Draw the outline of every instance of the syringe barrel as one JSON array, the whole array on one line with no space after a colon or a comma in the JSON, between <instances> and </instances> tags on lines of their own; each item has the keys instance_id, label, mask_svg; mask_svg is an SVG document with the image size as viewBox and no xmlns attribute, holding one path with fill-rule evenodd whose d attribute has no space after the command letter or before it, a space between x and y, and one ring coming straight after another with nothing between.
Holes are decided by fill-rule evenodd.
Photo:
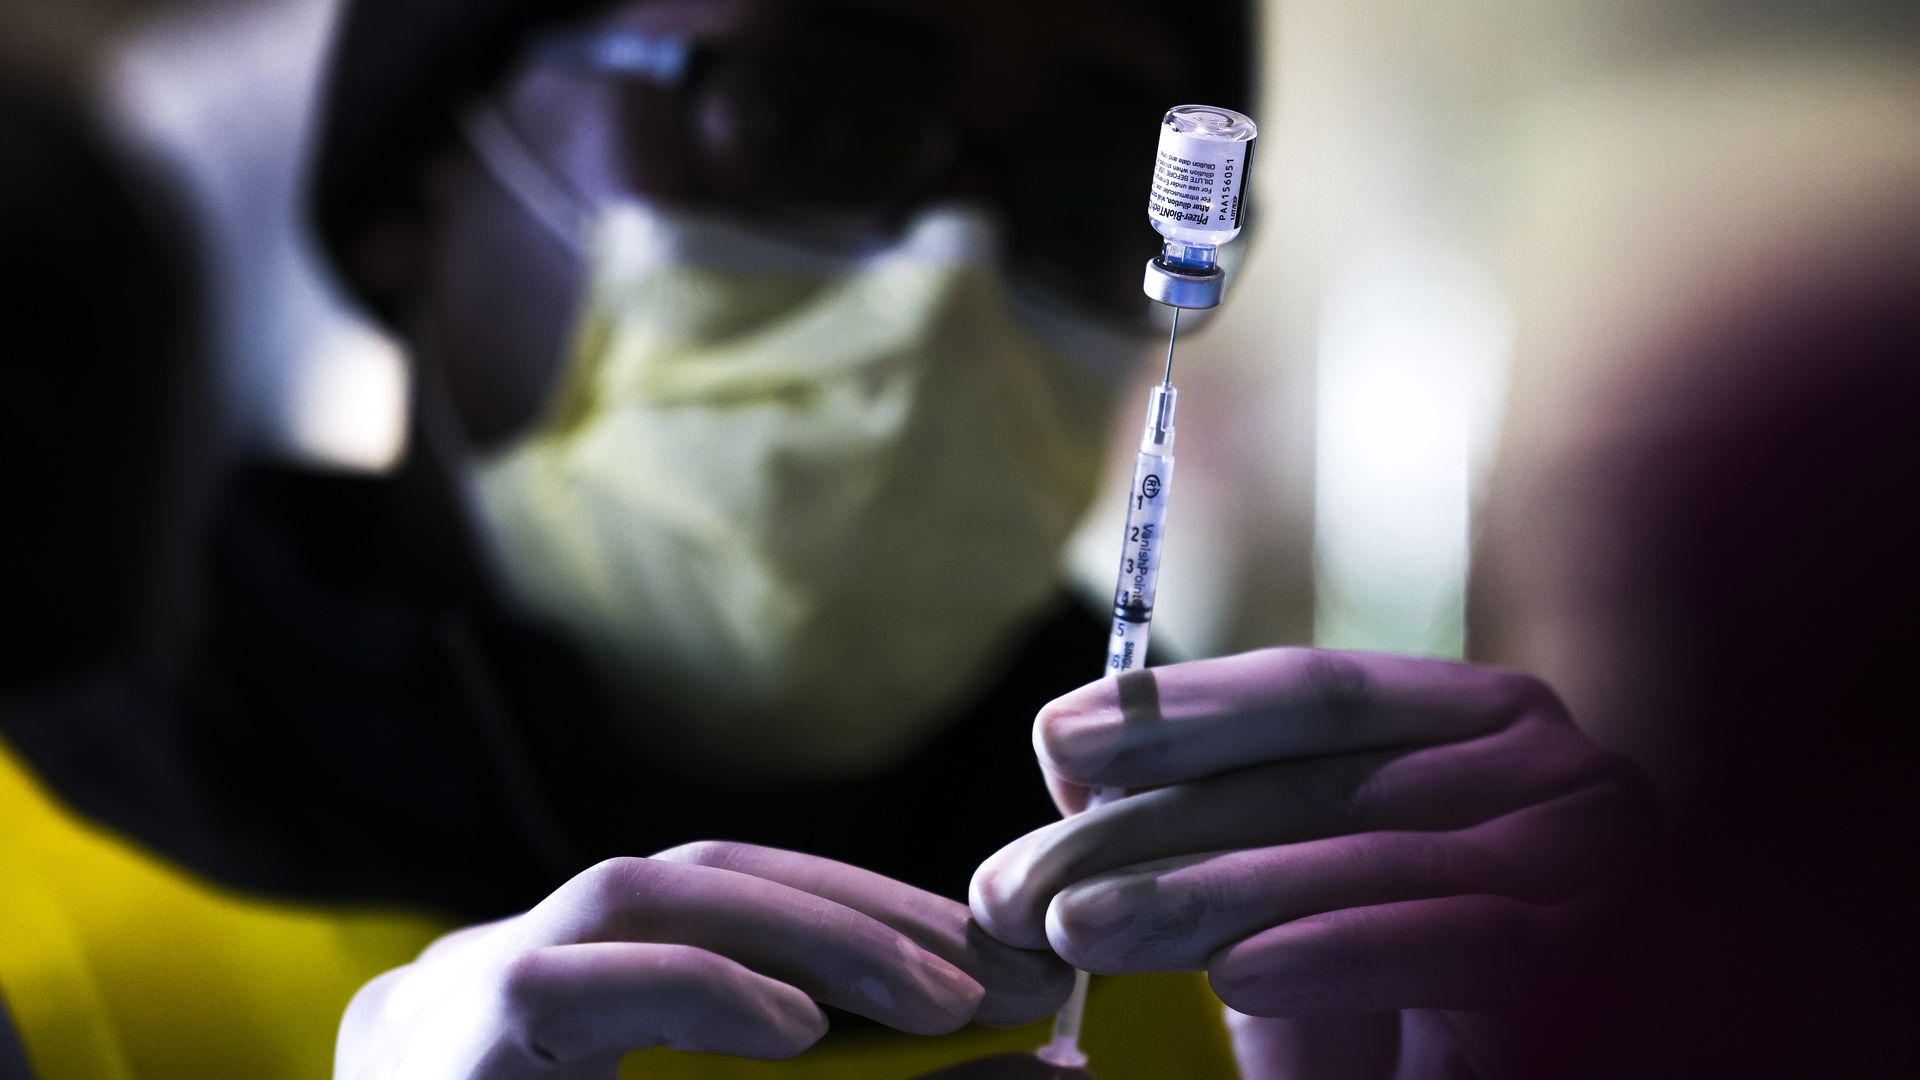
<instances>
[{"instance_id":1,"label":"syringe barrel","mask_svg":"<svg viewBox=\"0 0 1920 1080\"><path fill-rule=\"evenodd\" d=\"M1165 518L1169 486L1174 460L1171 454L1143 452L1138 455L1129 500L1114 602L1107 671L1112 676L1144 666L1165 534Z\"/></svg>"},{"instance_id":2,"label":"syringe barrel","mask_svg":"<svg viewBox=\"0 0 1920 1080\"><path fill-rule=\"evenodd\" d=\"M1165 381L1152 387L1128 500L1115 592L1107 669L1109 676L1144 666L1164 539L1166 510L1174 461L1172 452L1177 391Z\"/></svg>"}]
</instances>

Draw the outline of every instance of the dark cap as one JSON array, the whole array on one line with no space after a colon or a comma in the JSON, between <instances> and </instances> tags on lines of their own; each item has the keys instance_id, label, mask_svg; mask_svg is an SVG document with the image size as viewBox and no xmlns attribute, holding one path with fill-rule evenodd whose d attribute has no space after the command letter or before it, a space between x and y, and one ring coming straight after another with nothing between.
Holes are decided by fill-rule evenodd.
<instances>
[{"instance_id":1,"label":"dark cap","mask_svg":"<svg viewBox=\"0 0 1920 1080\"><path fill-rule=\"evenodd\" d=\"M352 232L380 213L409 209L410 179L423 158L453 137L455 110L502 75L531 34L541 27L616 5L614 0L346 0L328 62L311 180L313 204L323 243L338 258ZM1205 19L1206 85L1195 85L1194 98L1243 109L1253 106L1257 24L1252 0L1238 0ZM1170 35L1196 37L1201 32L1192 18L1167 18ZM1164 0L1171 13L1181 0Z\"/></svg>"},{"instance_id":2,"label":"dark cap","mask_svg":"<svg viewBox=\"0 0 1920 1080\"><path fill-rule=\"evenodd\" d=\"M502 72L525 37L539 25L605 5L607 0L348 0L340 16L327 67L312 175L314 208L325 245L337 255L346 236L374 213L406 204L409 176L422 157L451 137L454 109Z\"/></svg>"}]
</instances>

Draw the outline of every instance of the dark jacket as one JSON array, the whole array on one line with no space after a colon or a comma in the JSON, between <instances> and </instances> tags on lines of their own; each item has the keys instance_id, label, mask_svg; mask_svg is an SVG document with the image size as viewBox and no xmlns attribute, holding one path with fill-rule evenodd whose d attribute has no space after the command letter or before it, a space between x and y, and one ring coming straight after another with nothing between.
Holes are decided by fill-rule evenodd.
<instances>
[{"instance_id":1,"label":"dark jacket","mask_svg":"<svg viewBox=\"0 0 1920 1080\"><path fill-rule=\"evenodd\" d=\"M606 707L570 650L446 567L459 562L423 542L401 482L254 467L236 476L218 505L205 548L205 626L177 666L113 671L18 704L5 719L4 735L65 802L141 844L219 882L292 898L418 903L471 919L524 909L575 872L608 855L645 855L688 840L727 839L787 847L842 859L961 899L973 867L1003 843L1055 817L1032 754L1029 726L1042 703L1098 675L1103 624L1065 599L1026 630L1010 661L915 754L876 776L835 784L739 784L723 776L696 776L640 753L610 724Z\"/></svg>"}]
</instances>

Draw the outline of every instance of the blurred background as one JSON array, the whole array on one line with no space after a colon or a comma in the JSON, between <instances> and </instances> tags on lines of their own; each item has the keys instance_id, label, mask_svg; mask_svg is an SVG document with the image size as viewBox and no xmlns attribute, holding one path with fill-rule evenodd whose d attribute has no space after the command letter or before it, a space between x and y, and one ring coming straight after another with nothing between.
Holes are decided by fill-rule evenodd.
<instances>
[{"instance_id":1,"label":"blurred background","mask_svg":"<svg viewBox=\"0 0 1920 1080\"><path fill-rule=\"evenodd\" d=\"M1908 975L1877 970L1879 940L1912 940L1909 904L1856 898L1911 896L1911 684L1920 521L1920 4L1871 0L1296 0L1267 7L1255 223L1225 307L1181 339L1180 471L1155 639L1188 658L1288 642L1392 650L1510 663L1543 674L1600 742L1633 755L1663 782L1681 858L1662 935L1708 942L1692 975L1729 1014L1825 979L1871 997ZM333 0L6 0L0 7L0 280L12 284L0 324L0 451L27 523L4 606L26 640L0 655L0 686L20 695L191 637L204 509L236 463L268 460L353 476L393 470L408 448L409 363L396 342L354 306L320 258L300 187ZM1104 492L1069 552L1072 576L1096 600L1110 587L1140 402L1155 371L1125 391ZM1792 956L1733 966L1780 925L1811 927ZM1768 916L1728 917L1722 899L1772 896ZM1796 1075L1849 1075L1831 1059Z\"/></svg>"},{"instance_id":2,"label":"blurred background","mask_svg":"<svg viewBox=\"0 0 1920 1080\"><path fill-rule=\"evenodd\" d=\"M1534 3L1476 0L1441 6L1362 0L1297 0L1267 8L1257 227L1228 303L1183 344L1182 483L1160 605L1163 637L1185 656L1301 642L1498 659L1543 671L1602 730L1634 709L1607 696L1621 657L1600 657L1595 625L1646 616L1616 610L1635 590L1607 578L1610 554L1594 549L1634 508L1613 498L1627 456L1695 423L1731 390L1821 366L1821 348L1764 363L1708 346L1755 334L1821 283L1838 299L1914 284L1904 265L1920 195L1920 9L1904 3L1682 0ZM191 528L156 506L193 507L224 462L261 457L356 473L390 469L407 446L408 365L394 342L348 301L318 257L299 186L332 0L75 0L4 8L10 259L45 291L23 295L13 333L67 347L85 326L103 378L19 364L10 462L57 453L108 478L103 492L48 478L42 497L68 521L114 525L45 533L46 545L106 544L101 595L140 595L118 636L161 635L192 591L185 581ZM1070 568L1091 597L1107 590L1134 419L1119 422L1106 492L1073 545ZM54 625L42 652L14 662L40 671L91 633L68 592L22 598ZM106 444L60 434L77 418L45 405L96 387ZM91 182L106 210L80 213L70 193ZM132 446L150 447L131 469L101 466ZM1602 736L1631 749L1638 735L1618 729ZM1147 371L1122 401L1143 401Z\"/></svg>"},{"instance_id":3,"label":"blurred background","mask_svg":"<svg viewBox=\"0 0 1920 1080\"><path fill-rule=\"evenodd\" d=\"M1183 352L1183 486L1162 604L1165 633L1188 655L1302 641L1458 655L1466 649L1466 578L1489 475L1514 476L1591 438L1600 398L1651 374L1689 327L1761 296L1793 261L1859 254L1910 210L1920 171L1920 111L1914 110L1920 15L1903 3L1680 0L1532 3L1474 0L1448 5L1296 0L1267 8L1258 227L1231 300ZM100 151L165 195L130 190L158 225L183 227L207 277L201 298L215 408L195 417L222 450L373 472L391 466L405 447L406 366L390 339L354 311L318 261L296 190L333 0L76 0L8 5L1 55L17 108L68 109L98 126ZM1073 569L1093 593L1106 591L1119 501L1108 498L1074 545ZM1111 491L1124 491L1128 454L1116 452Z\"/></svg>"},{"instance_id":4,"label":"blurred background","mask_svg":"<svg viewBox=\"0 0 1920 1080\"><path fill-rule=\"evenodd\" d=\"M1515 479L1620 419L1601 400L1677 359L1689 332L1746 304L1762 309L1778 281L1828 259L1867 258L1913 216L1920 183L1920 12L1903 3L1554 2L1479 0L1443 5L1297 0L1267 7L1260 226L1238 294L1183 356L1182 498L1161 604L1168 629L1191 652L1212 653L1285 640L1458 655L1465 646L1464 591L1477 502L1493 470ZM1090 581L1107 576L1108 520L1086 531L1078 556Z\"/></svg>"}]
</instances>

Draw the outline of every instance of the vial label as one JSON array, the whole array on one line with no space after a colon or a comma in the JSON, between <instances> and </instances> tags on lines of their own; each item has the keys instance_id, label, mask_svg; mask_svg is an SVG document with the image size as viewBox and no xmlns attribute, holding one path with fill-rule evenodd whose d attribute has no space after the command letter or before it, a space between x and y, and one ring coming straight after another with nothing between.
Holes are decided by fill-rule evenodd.
<instances>
[{"instance_id":1,"label":"vial label","mask_svg":"<svg viewBox=\"0 0 1920 1080\"><path fill-rule=\"evenodd\" d=\"M1254 140L1234 141L1198 138L1168 126L1162 128L1150 195L1149 216L1180 229L1210 232L1230 231L1239 228L1243 187Z\"/></svg>"}]
</instances>

